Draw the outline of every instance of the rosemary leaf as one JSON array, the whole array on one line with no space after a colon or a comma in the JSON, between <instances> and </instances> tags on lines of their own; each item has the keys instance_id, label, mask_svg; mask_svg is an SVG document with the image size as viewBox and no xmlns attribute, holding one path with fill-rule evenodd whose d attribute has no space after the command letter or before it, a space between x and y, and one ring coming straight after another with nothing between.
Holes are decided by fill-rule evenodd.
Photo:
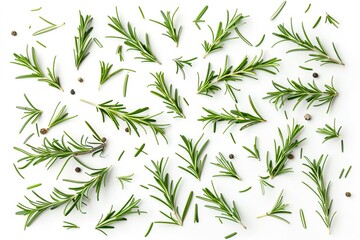
<instances>
[{"instance_id":1,"label":"rosemary leaf","mask_svg":"<svg viewBox=\"0 0 360 240\"><path fill-rule=\"evenodd\" d=\"M198 15L194 21L193 19L194 24L196 25L199 30L201 30L200 25L199 27L199 23L205 22L205 21L201 19L206 12L208 8L207 4L201 11Z\"/></svg>"}]
</instances>

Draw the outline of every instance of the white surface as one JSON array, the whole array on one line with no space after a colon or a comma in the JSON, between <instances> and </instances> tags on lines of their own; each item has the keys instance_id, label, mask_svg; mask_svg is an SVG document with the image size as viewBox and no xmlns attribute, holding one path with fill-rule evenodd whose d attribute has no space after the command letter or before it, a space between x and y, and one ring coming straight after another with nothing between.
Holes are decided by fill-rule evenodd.
<instances>
[{"instance_id":1,"label":"white surface","mask_svg":"<svg viewBox=\"0 0 360 240\"><path fill-rule=\"evenodd\" d=\"M173 178L183 177L178 202L182 210L189 190L194 190L197 196L201 194L201 188L210 186L211 176L218 170L210 163L218 152L235 154L234 164L244 180L240 182L230 179L214 178L215 187L230 201L235 199L247 231L233 223L224 221L222 225L214 217L216 213L203 207L203 203L198 199L200 223L193 224L194 205L190 208L184 227L155 225L148 239L222 239L227 234L238 231L234 239L359 239L359 183L358 142L359 124L358 91L359 43L358 25L355 19L358 13L356 1L314 1L308 14L303 14L309 1L288 1L283 11L275 21L269 21L270 17L282 1L207 1L209 8L204 17L206 24L201 24L202 30L198 31L192 21L204 6L206 1L71 1L24 1L14 0L0 3L0 36L1 121L1 159L0 164L1 196L0 239L32 240L37 239L142 239L151 221L162 219L158 210L166 210L148 195L154 190L147 191L138 185L154 182L144 166L163 157L170 157L168 168ZM25 104L23 93L27 94L34 105L44 110L38 127L46 125L57 102L67 103L69 113L78 117L51 130L48 138L59 138L64 130L76 137L90 134L83 122L87 119L109 142L104 158L82 157L87 164L98 167L113 165L106 189L102 189L99 203L92 194L85 215L75 211L67 217L62 216L62 208L42 214L30 228L23 230L25 217L15 215L17 202L25 203L24 194L33 197L26 187L40 181L43 185L35 190L43 196L48 196L54 186L66 191L67 184L55 180L60 164L47 171L43 164L23 171L26 180L21 180L11 165L23 155L13 151L12 146L21 146L25 138L34 130L34 126L28 126L23 134L19 135L21 112L14 107ZM293 104L286 105L289 121L285 119L283 111L276 111L273 105L262 99L267 91L272 90L271 79L286 84L286 78L295 79L299 77L305 82L312 81L311 73L298 68L307 58L307 54L295 53L286 55L285 51L294 46L288 42L271 49L272 44L277 40L271 33L277 30L276 25L285 22L288 27L292 16L295 28L298 32L303 20L312 40L318 34L331 52L330 43L334 41L345 63L345 67L330 65L321 67L315 62L306 65L314 68L321 76L316 82L321 86L329 83L332 75L339 95L329 114L325 113L326 107L305 109L305 105L300 104L295 112L291 111ZM247 53L251 57L259 53L263 48L266 58L278 57L282 59L279 75L273 76L263 73L259 73L259 81L245 80L239 84L241 91L238 95L240 110L251 111L246 97L251 95L259 111L268 122L239 132L237 126L230 129L238 142L234 146L228 133L222 134L225 125L219 124L217 133L212 133L211 127L202 130L203 124L196 120L203 114L202 106L218 110L224 107L228 110L235 105L229 97L220 92L213 98L196 95L197 71L202 78L206 71L206 66L209 60L217 71L222 66L226 54L230 55L230 63L236 65ZM257 176L265 174L265 155L267 150L273 151L273 139L278 140L277 127L285 128L292 118L306 127L300 136L308 138L302 145L305 155L311 158L317 158L322 154L330 154L326 170L326 181L332 180L331 196L334 200L333 209L337 211L330 236L315 211L318 207L316 198L300 181L307 180L301 171L305 170L299 157L300 147L294 153L296 160L288 162L295 172L278 177L272 182L277 188L267 190L266 195L262 197ZM164 114L158 117L159 122L172 124L166 130L168 145L161 139L157 146L152 135L128 136L124 131L124 124L119 132L107 118L104 124L94 108L79 101L82 97L95 103L113 99L125 104L130 110L146 106L150 106L150 114L165 110L160 100L151 94L147 85L154 81L149 72L164 71L167 82L172 83L189 102L190 108L183 104L187 119L173 119L171 115ZM163 65L144 63L135 60L136 52L124 52L125 62L120 63L115 51L121 41L104 37L116 33L107 26L109 16L115 16L115 6L119 7L120 16L124 23L129 21L135 26L141 39L148 31L153 50ZM251 48L240 40L226 42L224 49L210 55L204 61L201 43L211 37L206 25L216 26L218 22L224 20L227 8L232 13L237 9L249 17L246 24L239 29L255 45L266 32L266 39L260 48ZM31 79L15 80L15 77L25 72L21 67L8 63L13 60L13 53L24 53L27 44L36 48L41 66L50 66L53 56L57 55L56 71L60 77L64 93ZM179 151L180 134L197 139L203 131L210 142L207 149L208 157L201 183L176 167L185 163L174 154ZM79 71L75 69L73 59L73 38L77 31L79 10L94 17L92 36L98 38L104 46L101 50L96 44L92 45L90 55L83 63ZM131 194L142 199L141 208L149 214L129 216L128 221L115 224L115 229L108 231L108 238L93 228L102 214L107 212L112 204L117 210ZM99 71L99 60L112 63L116 67L127 67L136 69L136 73L130 75L127 98L122 97L123 74L112 79L98 91ZM160 19L160 10L173 10L180 5L175 24L185 27L177 49L171 40L161 35L165 29L147 20ZM290 225L271 218L257 219L255 217L270 210L281 189L285 189L285 200L293 214L288 217ZM343 128L342 132L345 143L345 153L341 153L338 139L321 145L322 137L315 133L316 128L332 122L334 117ZM186 80L175 74L175 66L171 59L181 56L185 58L198 57L193 68L186 68ZM65 26L46 34L33 38L32 33L43 26L38 15L57 23L67 22ZM252 146L254 137L258 135L262 161L247 159L241 145ZM341 22L339 30L322 22L314 31L311 27L319 15L323 16L328 12ZM134 181L122 190L115 176L135 173ZM63 178L86 178L84 173L74 174L75 163L71 163L65 170ZM82 227L77 230L67 230L61 227L64 220L76 223ZM346 179L338 180L340 170L349 166L353 166L350 176ZM142 143L146 143L145 151L150 155L141 154L134 160L135 147L139 147ZM308 229L302 228L298 211L304 208ZM42 139L34 136L29 143L38 146ZM306 123L303 118L304 113L310 113L314 119ZM127 149L121 161L117 163L117 157L123 149ZM147 19L143 20L137 6L141 5ZM248 193L237 193L249 186L253 187ZM46 50L37 44L36 39L47 45ZM42 10L34 13L29 10L42 6ZM10 35L12 30L19 32L17 38ZM350 191L353 197L345 198L345 191ZM75 97L69 94L72 87L76 92ZM81 84L76 80L81 76L85 81Z\"/></svg>"}]
</instances>

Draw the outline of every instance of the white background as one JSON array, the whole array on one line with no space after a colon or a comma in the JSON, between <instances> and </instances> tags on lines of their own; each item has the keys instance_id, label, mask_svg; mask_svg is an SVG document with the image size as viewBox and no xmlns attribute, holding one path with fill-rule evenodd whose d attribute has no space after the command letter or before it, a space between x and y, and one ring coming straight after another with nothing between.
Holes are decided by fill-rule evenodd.
<instances>
[{"instance_id":1,"label":"white background","mask_svg":"<svg viewBox=\"0 0 360 240\"><path fill-rule=\"evenodd\" d=\"M269 21L270 17L282 1L253 0L249 1L72 1L24 1L14 0L0 3L0 44L1 149L0 173L1 191L0 239L33 239L142 239L151 221L162 220L159 210L167 210L148 195L155 191L142 189L139 184L153 183L152 175L143 167L152 161L169 156L168 169L173 179L183 177L178 201L181 211L190 189L200 196L202 187L209 187L212 179L218 190L223 193L229 201L235 200L247 230L234 223L225 221L222 225L214 218L215 213L203 207L203 203L198 199L200 223L193 224L194 203L190 209L184 227L161 225L155 225L148 239L222 239L225 235L237 231L237 239L359 239L359 181L358 144L359 124L358 91L359 45L356 1L314 1L309 12L304 13L309 1L289 1L276 21ZM29 126L19 135L21 112L14 107L25 105L24 92L29 97L33 104L45 112L39 122L39 127L45 127L55 106L60 101L68 106L69 113L78 117L51 130L46 137L60 138L64 130L77 138L90 134L83 121L88 120L108 141L105 158L84 156L82 160L91 166L102 167L113 165L106 188L102 189L99 203L93 193L85 215L75 211L67 217L63 216L61 208L43 213L29 229L23 231L24 217L15 215L17 202L25 203L24 195L34 197L25 187L37 183L43 184L35 190L46 198L54 186L66 191L68 184L55 179L60 163L47 171L43 165L32 166L22 172L26 179L21 180L11 165L23 156L14 150L13 146L21 147L25 138L34 131L35 126ZM226 55L230 57L230 64L237 65L247 53L251 58L263 49L266 59L276 57L282 59L279 75L273 76L260 72L258 81L247 79L237 85L242 89L238 94L240 110L251 112L247 99L250 94L259 111L267 121L240 132L236 126L230 129L238 144L233 143L228 132L221 134L226 125L218 124L218 133L212 133L211 126L202 130L203 124L197 120L203 113L202 106L216 110L234 108L234 102L221 91L212 98L196 94L197 82L197 72L204 76L209 61L217 71L222 66ZM273 139L278 141L277 126L284 130L291 120L306 126L300 136L308 138L302 145L305 155L312 159L324 154L330 154L325 172L326 181L332 181L331 196L334 200L333 209L337 211L330 236L315 211L319 207L314 194L300 182L308 180L302 172L304 159L299 158L299 147L294 153L296 159L287 163L295 172L277 177L273 182L275 189L268 189L265 196L261 195L258 176L266 174L265 161L266 151L273 152ZM159 122L172 124L165 130L169 145L161 138L158 146L152 135L130 136L125 133L123 124L119 132L107 118L104 124L95 108L78 101L84 99L99 103L111 99L122 102L130 110L149 105L151 114L166 110L159 99L150 93L148 86L154 80L149 72L164 71L167 82L172 83L189 102L190 106L183 105L187 119L173 119L171 115L163 114L157 118ZM272 89L271 80L287 84L286 78L295 79L300 78L305 82L312 82L311 71L300 70L299 65L311 66L320 76L316 81L319 87L329 83L332 76L339 95L328 115L325 106L306 110L306 104L301 104L292 112L293 103L286 104L289 120L285 119L283 111L276 111L273 105L262 99ZM310 37L320 36L332 55L331 42L335 42L346 66L327 65L322 67L316 62L305 64L307 53L284 54L294 45L286 43L270 48L277 40L271 33L277 30L276 26L283 22L288 27L292 16L295 29L300 32L302 20ZM129 21L136 27L140 39L148 31L153 52L163 64L141 63L133 58L139 54L133 52L124 52L125 62L120 62L115 52L121 41L104 37L116 34L108 25L108 16L115 16L115 6L118 6L120 15L124 23ZM227 8L232 15L236 8L245 15L250 15L240 30L254 45L266 34L265 42L258 48L248 46L239 39L226 42L224 49L210 55L204 61L201 43L212 38L206 24L216 27L219 21L224 21ZM57 56L56 69L65 92L58 91L32 79L15 80L16 76L26 73L25 69L9 63L14 60L13 53L25 53L26 45L36 47L40 64L44 68L51 65L53 56ZM185 163L176 156L175 152L186 154L179 149L180 134L197 139L203 132L210 143L207 149L208 159L200 183L178 168ZM88 57L77 72L73 59L74 37L77 33L79 10L94 17L92 36L98 38L105 47L101 48L93 43ZM129 216L128 221L115 224L115 229L108 231L108 237L93 229L102 214L108 211L111 205L118 210L132 193L142 199L141 207L147 214ZM160 10L174 10L180 6L175 23L184 27L178 49L171 40L161 35L165 29L147 19L160 19ZM100 71L99 60L115 64L113 68L126 67L136 69L136 73L130 75L127 97L122 97L122 87L125 74L119 74L97 91ZM234 164L243 181L212 177L218 170L211 164L218 152L235 155ZM284 200L293 214L288 217L290 225L272 218L255 219L270 209L282 189L286 190ZM345 152L341 153L339 139L322 144L322 136L314 132L317 128L333 121L335 116L339 126L343 126L342 134L345 144ZM186 80L175 74L175 65L171 59L182 56L186 58L199 57L192 68L186 68ZM241 145L252 146L255 135L258 136L262 162L248 159ZM38 16L66 25L54 31L35 37L31 34L45 25ZM61 177L75 179L88 179L84 172L77 174L73 171L77 165L72 162L67 167ZM204 17L205 21L200 32L192 21L206 4L210 6ZM122 190L115 176L126 175L135 173L134 180ZM340 21L339 29L323 22L326 11ZM61 227L64 220L76 223L82 227L76 230L67 230ZM338 179L341 169L353 165L348 179ZM299 208L304 208L308 229L303 230L299 215ZM136 150L142 143L146 143L145 151L150 155L140 154L137 158L133 157ZM36 146L41 145L42 137L34 136L29 143ZM311 28L320 14L324 18L316 29ZM307 122L302 117L308 112L314 118ZM143 20L138 10L140 4L147 20ZM117 158L123 149L127 150L119 163ZM16 37L9 35L14 29L19 33ZM351 198L344 197L347 190L353 194ZM238 192L250 186L251 190L245 193ZM36 39L46 45L46 49L37 44ZM85 83L78 83L78 77L82 77ZM70 89L75 89L76 95L70 95ZM42 6L39 12L29 11Z\"/></svg>"}]
</instances>

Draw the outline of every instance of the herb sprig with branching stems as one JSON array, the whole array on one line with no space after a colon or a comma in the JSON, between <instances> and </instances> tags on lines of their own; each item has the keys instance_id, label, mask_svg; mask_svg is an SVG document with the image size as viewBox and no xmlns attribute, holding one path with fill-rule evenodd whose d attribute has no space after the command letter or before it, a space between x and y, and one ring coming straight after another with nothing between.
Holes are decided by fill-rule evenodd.
<instances>
[{"instance_id":1,"label":"herb sprig with branching stems","mask_svg":"<svg viewBox=\"0 0 360 240\"><path fill-rule=\"evenodd\" d=\"M30 148L32 152L23 149L18 147L14 147L14 149L26 155L17 161L20 162L25 162L25 164L18 169L24 169L31 165L37 165L41 163L46 162L46 166L49 170L58 160L62 159L66 159L57 177L58 178L65 167L70 160L73 159L88 169L93 169L81 162L78 158L79 156L89 154L95 155L96 154L100 154L104 151L106 144L106 138L101 138L98 134L91 126L87 121L86 123L93 135L93 139L89 141L87 136L85 139L84 134L78 142L67 133L65 131L64 134L60 140L54 139L51 141L45 137L43 141L42 146L38 147L33 146L28 144L25 145Z\"/></svg>"},{"instance_id":2,"label":"herb sprig with branching stems","mask_svg":"<svg viewBox=\"0 0 360 240\"><path fill-rule=\"evenodd\" d=\"M337 130L336 125L336 119L334 119L334 122L332 128L329 124L325 124L325 127L321 128L318 128L316 131L317 133L325 135L323 143L331 139L338 138L340 137L340 132L342 128L342 126L340 126Z\"/></svg>"},{"instance_id":3,"label":"herb sprig with branching stems","mask_svg":"<svg viewBox=\"0 0 360 240\"><path fill-rule=\"evenodd\" d=\"M213 52L222 48L223 48L224 42L231 39L230 36L233 30L234 30L242 24L243 24L243 20L247 16L243 16L240 12L238 15L237 10L236 10L233 16L230 18L229 12L227 9L226 22L224 23L220 22L217 28L216 35L213 30L210 26L208 26L210 30L212 35L212 39L211 42L204 41L202 45L205 51L204 59L208 54L209 54Z\"/></svg>"},{"instance_id":4,"label":"herb sprig with branching stems","mask_svg":"<svg viewBox=\"0 0 360 240\"><path fill-rule=\"evenodd\" d=\"M311 106L321 106L327 104L327 112L329 112L330 108L336 97L338 93L333 84L333 78L330 85L325 84L324 88L326 89L322 90L316 85L315 81L306 85L303 84L299 78L298 82L292 80L287 79L291 87L287 87L273 81L273 85L276 91L272 92L268 92L266 97L263 99L269 99L270 102L274 103L276 108L278 109L284 106L285 102L291 100L297 100L297 103L294 105L293 110L304 100L308 103L307 109Z\"/></svg>"},{"instance_id":5,"label":"herb sprig with branching stems","mask_svg":"<svg viewBox=\"0 0 360 240\"><path fill-rule=\"evenodd\" d=\"M65 181L76 184L76 186L68 188L72 193L66 193L56 188L55 187L53 191L50 196L50 201L44 198L34 191L32 191L36 198L36 200L32 200L26 196L25 197L28 202L28 206L19 202L17 206L20 210L15 214L26 216L25 229L33 224L38 218L41 214L48 210L52 210L64 205L65 205L64 212L65 217L68 215L75 209L83 213L82 207L89 198L89 194L90 190L94 189L97 196L97 200L99 200L100 191L105 184L106 180L110 167L98 169L88 175L92 178L87 181L63 180Z\"/></svg>"},{"instance_id":6,"label":"herb sprig with branching stems","mask_svg":"<svg viewBox=\"0 0 360 240\"><path fill-rule=\"evenodd\" d=\"M124 182L130 183L133 179L134 174L129 174L131 175L118 176L117 178L119 181L122 187L123 190L124 188Z\"/></svg>"},{"instance_id":7,"label":"herb sprig with branching stems","mask_svg":"<svg viewBox=\"0 0 360 240\"><path fill-rule=\"evenodd\" d=\"M288 155L307 138L303 138L300 140L298 140L298 136L301 132L304 126L299 124L297 124L293 121L292 126L288 125L287 128L287 136L285 137L282 132L280 128L278 128L278 132L281 140L281 145L276 143L274 139L274 153L275 157L274 161L269 159L268 154L266 163L268 172L271 179L275 177L292 171L292 169L285 166L288 160Z\"/></svg>"},{"instance_id":8,"label":"herb sprig with branching stems","mask_svg":"<svg viewBox=\"0 0 360 240\"><path fill-rule=\"evenodd\" d=\"M78 36L74 36L75 46L74 53L75 65L78 70L81 64L86 58L89 54L89 49L91 45L93 39L90 36L91 33L93 29L90 25L93 19L91 15L87 15L84 17L81 13L79 10L80 22L80 23L78 27Z\"/></svg>"},{"instance_id":9,"label":"herb sprig with branching stems","mask_svg":"<svg viewBox=\"0 0 360 240\"><path fill-rule=\"evenodd\" d=\"M334 43L331 44L336 55L336 58L329 55L328 51L324 47L319 37L316 37L316 42L314 43L310 40L303 24L302 25L302 29L304 37L301 37L300 34L295 32L293 27L292 20L290 25L292 29L288 30L283 23L278 26L279 33L274 33L272 34L281 39L273 45L277 45L279 43L289 41L297 45L297 48L294 48L286 52L288 53L301 51L302 52L307 51L305 52L310 52L309 55L310 59L305 62L313 61L317 61L321 62L321 65L330 64L334 64L345 65L342 60L338 52Z\"/></svg>"},{"instance_id":10,"label":"herb sprig with branching stems","mask_svg":"<svg viewBox=\"0 0 360 240\"><path fill-rule=\"evenodd\" d=\"M65 221L63 221L64 225L62 226L68 230L71 229L76 229L81 228L76 224L71 222Z\"/></svg>"},{"instance_id":11,"label":"herb sprig with branching stems","mask_svg":"<svg viewBox=\"0 0 360 240\"><path fill-rule=\"evenodd\" d=\"M220 69L218 74L215 74L215 71L211 69L210 62L208 65L207 73L205 79L201 82L198 74L198 88L197 93L209 96L211 96L222 88L217 85L222 82L225 83L226 89L225 93L229 93L233 100L237 102L236 96L233 91L235 89L230 83L230 82L243 80L246 77L256 79L256 71L263 71L267 72L271 74L276 74L277 68L281 60L277 58L267 59L269 60L264 60L262 51L259 56L255 56L250 62L247 56L235 67L231 65L228 65L228 56L226 56L224 65L223 69Z\"/></svg>"},{"instance_id":12,"label":"herb sprig with branching stems","mask_svg":"<svg viewBox=\"0 0 360 240\"><path fill-rule=\"evenodd\" d=\"M37 31L32 34L34 36L35 36L45 33L52 31L66 24L65 23L65 22L61 24L56 24L51 22L40 16L38 17L49 25L48 26Z\"/></svg>"},{"instance_id":13,"label":"herb sprig with branching stems","mask_svg":"<svg viewBox=\"0 0 360 240\"><path fill-rule=\"evenodd\" d=\"M221 221L222 219L231 221L237 223L238 223L246 229L246 227L243 223L235 203L235 201L232 202L232 206L229 205L222 193L218 194L214 186L213 182L211 182L213 191L207 188L203 188L203 196L198 196L196 197L208 203L205 207L216 211L220 213L216 218L217 218Z\"/></svg>"},{"instance_id":14,"label":"herb sprig with branching stems","mask_svg":"<svg viewBox=\"0 0 360 240\"><path fill-rule=\"evenodd\" d=\"M185 73L184 69L185 65L187 65L191 67L192 67L192 61L196 60L198 58L196 57L190 59L184 60L186 59L182 60L183 57L181 55L181 57L173 59L174 63L175 61L176 67L176 74L178 74L179 70L180 70L182 74L184 79L185 79Z\"/></svg>"},{"instance_id":15,"label":"herb sprig with branching stems","mask_svg":"<svg viewBox=\"0 0 360 240\"><path fill-rule=\"evenodd\" d=\"M153 53L151 47L149 40L148 34L145 34L145 43L142 42L138 37L135 28L133 28L129 22L127 25L127 29L123 26L119 17L118 13L118 9L116 7L116 17L107 17L112 21L108 25L116 31L122 36L118 37L113 36L113 38L118 38L124 40L124 44L128 46L130 50L140 52L141 56L135 58L139 59L143 62L155 62L161 64L157 59Z\"/></svg>"},{"instance_id":16,"label":"herb sprig with branching stems","mask_svg":"<svg viewBox=\"0 0 360 240\"><path fill-rule=\"evenodd\" d=\"M184 144L184 145L179 144L180 147L184 149L187 153L188 157L187 158L177 153L175 154L178 156L182 159L187 163L188 163L188 166L186 167L179 166L179 168L187 172L193 176L200 181L202 172L207 156L207 154L203 155L206 148L210 140L206 140L200 147L199 145L201 140L204 134L202 134L200 138L196 141L195 145L193 145L193 139L189 139L184 136L185 135L180 135L181 138Z\"/></svg>"},{"instance_id":17,"label":"herb sprig with branching stems","mask_svg":"<svg viewBox=\"0 0 360 240\"><path fill-rule=\"evenodd\" d=\"M127 216L137 213L140 214L145 212L139 210L139 205L141 201L141 199L136 199L133 194L127 201L121 208L121 209L117 211L113 210L112 206L110 210L105 216L102 215L99 221L95 227L95 229L100 231L106 235L107 235L105 231L106 230L115 228L113 225L114 223L122 221L127 221Z\"/></svg>"},{"instance_id":18,"label":"herb sprig with branching stems","mask_svg":"<svg viewBox=\"0 0 360 240\"><path fill-rule=\"evenodd\" d=\"M101 86L111 78L115 76L117 74L123 71L126 71L135 72L134 70L125 68L121 68L116 70L117 71L111 72L113 65L114 64L105 63L104 61L100 61L100 70L101 70L99 86L98 88L100 89Z\"/></svg>"},{"instance_id":19,"label":"herb sprig with branching stems","mask_svg":"<svg viewBox=\"0 0 360 240\"><path fill-rule=\"evenodd\" d=\"M197 19L193 20L194 24L196 25L199 30L201 30L200 25L199 27L199 23L205 22L206 21L201 19L208 9L208 8L207 4L200 12L196 18Z\"/></svg>"},{"instance_id":20,"label":"herb sprig with branching stems","mask_svg":"<svg viewBox=\"0 0 360 240\"><path fill-rule=\"evenodd\" d=\"M333 200L329 197L330 186L330 182L326 184L324 177L324 167L327 160L327 156L321 155L318 160L314 159L312 162L308 157L305 156L307 163L302 164L308 169L308 172L303 171L304 174L309 177L309 178L315 185L315 187L311 187L308 183L303 182L318 198L318 202L321 208L321 212L316 210L316 212L321 218L324 223L328 229L330 235L330 229L333 222L334 217L336 214L336 212L332 212L332 206Z\"/></svg>"},{"instance_id":21,"label":"herb sprig with branching stems","mask_svg":"<svg viewBox=\"0 0 360 240\"><path fill-rule=\"evenodd\" d=\"M154 169L152 169L147 166L145 166L147 170L149 170L153 175L155 181L156 181L157 185L149 184L149 186L157 190L161 193L162 198L154 195L149 195L167 207L171 212L167 214L166 212L160 211L161 214L167 218L163 221L157 221L153 223L172 224L182 226L184 222L186 216L192 200L193 192L190 192L186 203L183 210L182 214L179 213L179 207L177 203L178 190L182 177L176 181L170 179L169 173L165 170L168 160L168 159L164 161L164 157L159 161L151 161Z\"/></svg>"},{"instance_id":22,"label":"herb sprig with branching stems","mask_svg":"<svg viewBox=\"0 0 360 240\"><path fill-rule=\"evenodd\" d=\"M120 124L118 120L119 119L125 122L129 130L130 135L135 130L136 135L140 137L140 133L139 132L138 127L140 127L146 132L145 126L146 127L150 128L153 133L155 137L158 143L157 134L160 134L166 141L165 132L165 128L168 124L163 124L157 123L155 117L161 114L161 113L156 114L152 115L141 115L149 109L148 107L140 108L134 111L130 112L127 111L125 106L119 102L113 103L113 99L99 104L97 104L84 100L80 100L83 102L91 105L96 107L96 110L100 112L104 123L105 121L105 116L109 117L111 121L115 124L116 128L119 129Z\"/></svg>"},{"instance_id":23,"label":"herb sprig with branching stems","mask_svg":"<svg viewBox=\"0 0 360 240\"><path fill-rule=\"evenodd\" d=\"M246 151L250 153L251 154L247 157L250 158L256 159L260 161L260 155L257 145L257 137L255 137L254 143L253 150L252 150L249 148L245 146L242 146Z\"/></svg>"},{"instance_id":24,"label":"herb sprig with branching stems","mask_svg":"<svg viewBox=\"0 0 360 240\"><path fill-rule=\"evenodd\" d=\"M329 22L329 24L331 24L337 28L338 28L339 23L340 24L337 20L327 13L326 12L325 23Z\"/></svg>"},{"instance_id":25,"label":"herb sprig with branching stems","mask_svg":"<svg viewBox=\"0 0 360 240\"><path fill-rule=\"evenodd\" d=\"M68 117L68 112L66 111L66 107L68 106L64 105L59 111L57 111L59 106L61 102L59 102L56 106L53 113L51 118L48 124L48 126L49 127L40 129L40 133L42 134L46 134L49 130L59 124L72 119L78 116L78 115Z\"/></svg>"},{"instance_id":26,"label":"herb sprig with branching stems","mask_svg":"<svg viewBox=\"0 0 360 240\"><path fill-rule=\"evenodd\" d=\"M166 85L164 74L163 72L158 72L154 74L152 72L151 75L155 78L155 82L154 83L149 85L150 86L155 87L157 91L151 91L151 93L160 98L164 101L163 102L170 111L167 113L173 113L175 114L174 118L185 118L181 105L181 97L178 93L178 89L176 88L173 89L172 83L168 88Z\"/></svg>"},{"instance_id":27,"label":"herb sprig with branching stems","mask_svg":"<svg viewBox=\"0 0 360 240\"><path fill-rule=\"evenodd\" d=\"M219 168L224 170L220 170L218 174L217 174L212 177L228 177L233 178L238 180L242 180L242 179L237 172L232 162L226 159L224 155L223 154L219 152L219 156L216 156L217 162L212 162L211 164L218 167Z\"/></svg>"},{"instance_id":28,"label":"herb sprig with branching stems","mask_svg":"<svg viewBox=\"0 0 360 240\"><path fill-rule=\"evenodd\" d=\"M214 111L209 109L203 108L208 114L207 116L203 116L199 119L198 120L206 123L204 127L205 128L208 124L212 123L214 128L214 132L216 129L216 123L224 121L228 122L228 125L224 131L224 132L232 126L232 125L237 124L243 124L243 126L239 130L243 130L249 127L262 122L266 122L266 120L260 115L255 106L250 96L249 97L249 101L252 108L256 115L252 115L248 113L240 111L236 105L234 110L230 110L230 111L224 109L222 110L226 113L218 113Z\"/></svg>"},{"instance_id":29,"label":"herb sprig with branching stems","mask_svg":"<svg viewBox=\"0 0 360 240\"><path fill-rule=\"evenodd\" d=\"M263 215L256 217L259 218L267 217L267 216L275 218L290 224L290 222L284 218L278 215L287 214L292 214L292 212L291 211L287 211L286 208L287 208L289 204L284 204L283 201L283 194L284 190L282 190L274 205L270 211Z\"/></svg>"},{"instance_id":30,"label":"herb sprig with branching stems","mask_svg":"<svg viewBox=\"0 0 360 240\"><path fill-rule=\"evenodd\" d=\"M264 187L267 186L274 187L266 181L268 178L272 179L280 175L292 172L292 168L286 166L288 160L288 156L297 146L307 138L304 138L298 141L298 136L301 132L304 126L299 124L296 124L293 120L292 126L287 125L287 136L284 135L279 127L278 132L281 140L281 144L277 144L274 139L274 160L270 160L268 151L267 155L266 164L268 175L264 177L260 177L260 182L262 187L262 191L264 195Z\"/></svg>"},{"instance_id":31,"label":"herb sprig with branching stems","mask_svg":"<svg viewBox=\"0 0 360 240\"><path fill-rule=\"evenodd\" d=\"M163 18L163 23L155 20L150 19L150 21L151 21L160 25L166 28L168 32L164 33L163 34L163 35L171 39L176 43L176 47L178 47L180 37L182 29L182 27L181 25L178 29L175 27L174 18L179 8L179 6L174 12L172 16L170 11L165 12L161 11L160 12Z\"/></svg>"},{"instance_id":32,"label":"herb sprig with branching stems","mask_svg":"<svg viewBox=\"0 0 360 240\"><path fill-rule=\"evenodd\" d=\"M61 87L59 79L56 74L55 71L55 67L56 57L54 57L52 68L53 69L47 68L47 75L45 75L43 71L41 69L38 63L36 52L34 47L31 48L31 55L29 55L28 47L27 45L26 52L26 56L19 54L14 53L15 60L11 63L19 65L24 67L30 70L32 72L29 74L25 75L21 75L15 78L17 79L34 78L38 79L38 81L42 82L46 82L50 86L60 90L63 91L62 87Z\"/></svg>"},{"instance_id":33,"label":"herb sprig with branching stems","mask_svg":"<svg viewBox=\"0 0 360 240\"><path fill-rule=\"evenodd\" d=\"M36 123L41 116L43 112L42 110L36 108L30 101L26 95L25 93L24 96L26 100L30 107L16 106L16 108L21 110L24 111L24 116L20 119L26 119L24 123L21 128L19 133L23 133L21 132L24 130L28 123L34 124L35 123Z\"/></svg>"}]
</instances>

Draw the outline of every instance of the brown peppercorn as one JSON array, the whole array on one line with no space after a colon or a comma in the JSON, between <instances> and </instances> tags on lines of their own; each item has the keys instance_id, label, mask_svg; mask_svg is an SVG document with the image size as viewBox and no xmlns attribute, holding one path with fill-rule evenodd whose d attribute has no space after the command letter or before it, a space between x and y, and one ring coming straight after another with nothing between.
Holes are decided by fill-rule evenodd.
<instances>
[{"instance_id":1,"label":"brown peppercorn","mask_svg":"<svg viewBox=\"0 0 360 240\"><path fill-rule=\"evenodd\" d=\"M351 197L351 193L350 192L346 192L345 195L347 197Z\"/></svg>"},{"instance_id":2,"label":"brown peppercorn","mask_svg":"<svg viewBox=\"0 0 360 240\"><path fill-rule=\"evenodd\" d=\"M80 167L76 167L75 170L75 172L79 173L80 171L81 173L81 168Z\"/></svg>"},{"instance_id":3,"label":"brown peppercorn","mask_svg":"<svg viewBox=\"0 0 360 240\"><path fill-rule=\"evenodd\" d=\"M311 120L311 115L309 114L305 114L304 117L304 119L308 121Z\"/></svg>"},{"instance_id":4,"label":"brown peppercorn","mask_svg":"<svg viewBox=\"0 0 360 240\"><path fill-rule=\"evenodd\" d=\"M234 154L229 154L229 158L232 159L234 159Z\"/></svg>"},{"instance_id":5,"label":"brown peppercorn","mask_svg":"<svg viewBox=\"0 0 360 240\"><path fill-rule=\"evenodd\" d=\"M80 77L79 76L78 80L81 84L84 80Z\"/></svg>"},{"instance_id":6,"label":"brown peppercorn","mask_svg":"<svg viewBox=\"0 0 360 240\"><path fill-rule=\"evenodd\" d=\"M125 128L125 132L129 133L127 132L129 132L129 128L127 127Z\"/></svg>"},{"instance_id":7,"label":"brown peppercorn","mask_svg":"<svg viewBox=\"0 0 360 240\"><path fill-rule=\"evenodd\" d=\"M287 158L291 160L294 159L294 155L290 153L291 154L288 154Z\"/></svg>"},{"instance_id":8,"label":"brown peppercorn","mask_svg":"<svg viewBox=\"0 0 360 240\"><path fill-rule=\"evenodd\" d=\"M44 135L45 134L47 133L49 129L47 128L41 128L40 131L40 133Z\"/></svg>"},{"instance_id":9,"label":"brown peppercorn","mask_svg":"<svg viewBox=\"0 0 360 240\"><path fill-rule=\"evenodd\" d=\"M16 31L12 31L11 34L13 36L17 36L17 32Z\"/></svg>"},{"instance_id":10,"label":"brown peppercorn","mask_svg":"<svg viewBox=\"0 0 360 240\"><path fill-rule=\"evenodd\" d=\"M75 95L75 90L73 89L71 89L70 93L73 95Z\"/></svg>"},{"instance_id":11,"label":"brown peppercorn","mask_svg":"<svg viewBox=\"0 0 360 240\"><path fill-rule=\"evenodd\" d=\"M318 78L319 77L318 73L315 72L311 75L315 78Z\"/></svg>"}]
</instances>

